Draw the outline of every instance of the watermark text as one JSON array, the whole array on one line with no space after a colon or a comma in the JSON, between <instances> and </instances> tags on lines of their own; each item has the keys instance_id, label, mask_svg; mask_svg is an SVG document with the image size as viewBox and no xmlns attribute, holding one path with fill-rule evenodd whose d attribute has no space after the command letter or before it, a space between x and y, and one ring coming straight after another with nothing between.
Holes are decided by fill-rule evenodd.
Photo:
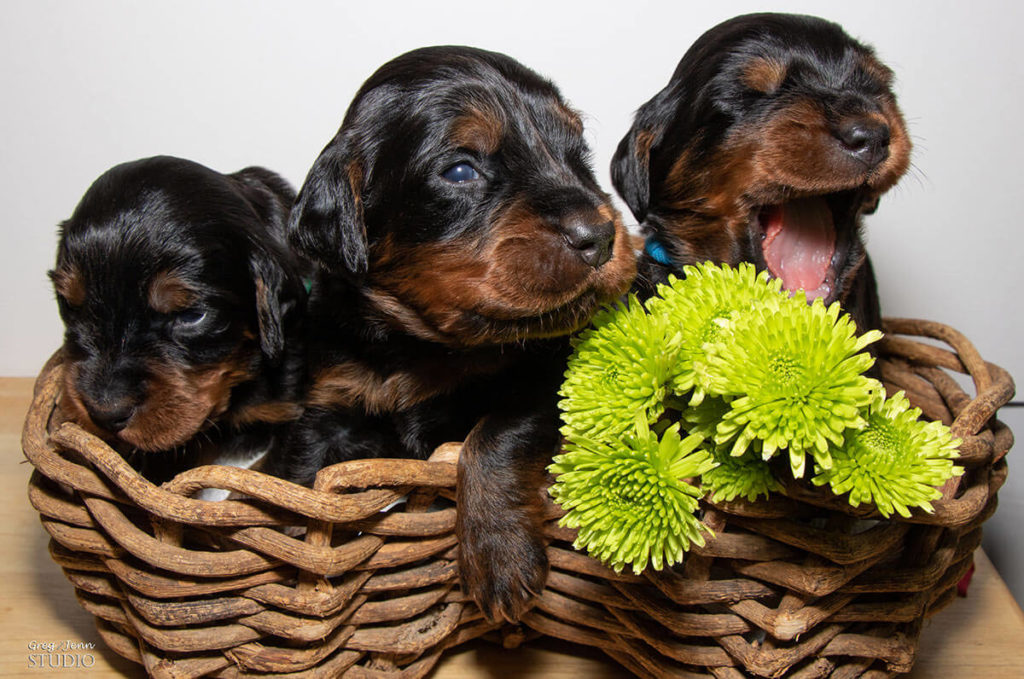
<instances>
[{"instance_id":1,"label":"watermark text","mask_svg":"<svg viewBox=\"0 0 1024 679\"><path fill-rule=\"evenodd\" d=\"M28 669L88 669L95 665L96 660L94 643L68 640L58 641L30 641L27 646L28 652Z\"/></svg>"}]
</instances>

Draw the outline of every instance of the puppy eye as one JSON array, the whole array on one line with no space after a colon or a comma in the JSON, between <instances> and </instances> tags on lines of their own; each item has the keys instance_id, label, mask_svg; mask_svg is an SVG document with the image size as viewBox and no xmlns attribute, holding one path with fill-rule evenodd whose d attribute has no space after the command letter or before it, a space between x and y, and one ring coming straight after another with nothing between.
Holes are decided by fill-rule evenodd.
<instances>
[{"instance_id":1,"label":"puppy eye","mask_svg":"<svg viewBox=\"0 0 1024 679\"><path fill-rule=\"evenodd\" d=\"M199 309L187 309L177 314L175 320L177 324L188 327L195 327L202 323L207 318L207 312Z\"/></svg>"},{"instance_id":2,"label":"puppy eye","mask_svg":"<svg viewBox=\"0 0 1024 679\"><path fill-rule=\"evenodd\" d=\"M440 174L447 181L453 183L462 183L479 179L481 174L469 163L464 162L453 165Z\"/></svg>"}]
</instances>

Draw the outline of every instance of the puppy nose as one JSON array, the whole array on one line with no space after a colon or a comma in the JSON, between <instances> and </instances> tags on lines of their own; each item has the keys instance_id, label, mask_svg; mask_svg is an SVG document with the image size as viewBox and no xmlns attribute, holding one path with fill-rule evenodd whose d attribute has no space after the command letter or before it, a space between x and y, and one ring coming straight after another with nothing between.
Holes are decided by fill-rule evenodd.
<instances>
[{"instance_id":1,"label":"puppy nose","mask_svg":"<svg viewBox=\"0 0 1024 679\"><path fill-rule=\"evenodd\" d=\"M887 124L874 118L856 117L844 120L839 124L836 135L845 148L849 153L873 168L889 156L890 129Z\"/></svg>"},{"instance_id":2,"label":"puppy nose","mask_svg":"<svg viewBox=\"0 0 1024 679\"><path fill-rule=\"evenodd\" d=\"M110 402L86 402L85 407L90 417L97 426L112 433L117 433L125 428L135 411L134 405L125 400Z\"/></svg>"},{"instance_id":3,"label":"puppy nose","mask_svg":"<svg viewBox=\"0 0 1024 679\"><path fill-rule=\"evenodd\" d=\"M586 264L594 268L598 268L610 259L614 242L615 230L613 220L595 223L579 217L571 217L561 221L560 229L566 242Z\"/></svg>"}]
</instances>

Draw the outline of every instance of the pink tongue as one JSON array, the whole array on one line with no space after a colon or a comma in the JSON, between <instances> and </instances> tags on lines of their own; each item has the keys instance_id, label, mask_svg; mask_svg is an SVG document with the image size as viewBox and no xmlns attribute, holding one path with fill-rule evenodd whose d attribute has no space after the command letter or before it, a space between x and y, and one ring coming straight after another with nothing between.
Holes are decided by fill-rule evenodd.
<instances>
[{"instance_id":1,"label":"pink tongue","mask_svg":"<svg viewBox=\"0 0 1024 679\"><path fill-rule=\"evenodd\" d=\"M761 214L761 222L765 232L765 238L762 245L766 263L772 275L782 279L783 287L792 292L802 289L807 293L808 301L821 296L826 296L831 290L831 281L826 281L827 272L835 250L835 234L831 212L824 198L805 198L765 208Z\"/></svg>"}]
</instances>

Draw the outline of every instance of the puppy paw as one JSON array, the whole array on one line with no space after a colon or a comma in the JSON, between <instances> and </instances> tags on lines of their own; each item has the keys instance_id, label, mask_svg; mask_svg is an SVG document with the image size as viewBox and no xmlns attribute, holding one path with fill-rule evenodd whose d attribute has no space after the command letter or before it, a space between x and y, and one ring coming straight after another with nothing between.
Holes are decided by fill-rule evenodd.
<instances>
[{"instance_id":1,"label":"puppy paw","mask_svg":"<svg viewBox=\"0 0 1024 679\"><path fill-rule=\"evenodd\" d=\"M548 571L548 562L543 542L519 526L482 525L490 522L468 522L460 528L460 573L463 590L476 602L487 619L493 622L517 622L532 605L532 601L544 589Z\"/></svg>"}]
</instances>

